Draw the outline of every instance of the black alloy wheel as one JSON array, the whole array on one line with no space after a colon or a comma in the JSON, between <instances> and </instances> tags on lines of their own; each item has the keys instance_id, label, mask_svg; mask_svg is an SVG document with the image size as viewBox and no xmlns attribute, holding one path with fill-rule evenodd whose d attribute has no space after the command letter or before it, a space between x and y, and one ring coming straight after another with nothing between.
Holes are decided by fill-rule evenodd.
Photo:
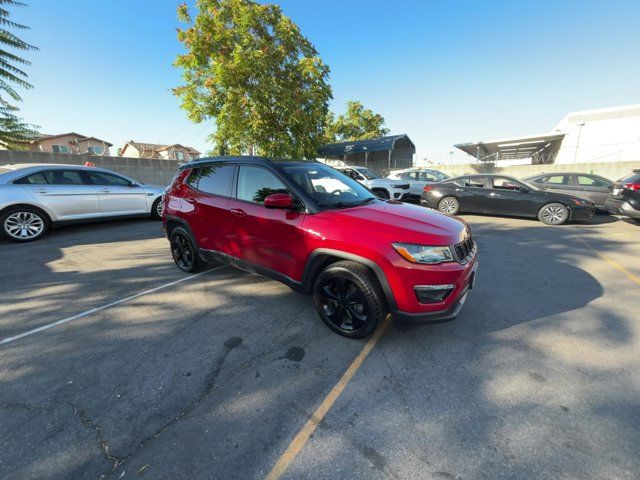
<instances>
[{"instance_id":1,"label":"black alloy wheel","mask_svg":"<svg viewBox=\"0 0 640 480\"><path fill-rule=\"evenodd\" d=\"M190 273L196 272L200 267L201 263L193 242L188 232L183 227L177 227L171 232L170 241L171 252L175 263L182 271Z\"/></svg>"},{"instance_id":2,"label":"black alloy wheel","mask_svg":"<svg viewBox=\"0 0 640 480\"><path fill-rule=\"evenodd\" d=\"M370 334L384 317L385 313L384 300L378 284L366 267L357 263L349 261L341 261L330 265L322 271L315 283L314 293L317 312L325 324L330 328L341 335L351 338L361 338Z\"/></svg>"}]
</instances>

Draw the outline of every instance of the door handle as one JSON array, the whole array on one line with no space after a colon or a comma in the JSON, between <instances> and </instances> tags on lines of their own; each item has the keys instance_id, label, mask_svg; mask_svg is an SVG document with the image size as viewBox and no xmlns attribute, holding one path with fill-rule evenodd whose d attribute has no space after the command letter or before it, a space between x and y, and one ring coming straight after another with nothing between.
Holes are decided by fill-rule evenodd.
<instances>
[{"instance_id":1,"label":"door handle","mask_svg":"<svg viewBox=\"0 0 640 480\"><path fill-rule=\"evenodd\" d=\"M489 196L494 197L499 197L500 195L496 193L493 193L493 192L489 194Z\"/></svg>"},{"instance_id":2,"label":"door handle","mask_svg":"<svg viewBox=\"0 0 640 480\"><path fill-rule=\"evenodd\" d=\"M240 209L231 209L230 212L234 215L238 217L243 217L247 215L247 214L244 210Z\"/></svg>"},{"instance_id":3,"label":"door handle","mask_svg":"<svg viewBox=\"0 0 640 480\"><path fill-rule=\"evenodd\" d=\"M105 188L100 190L99 189L99 193L109 193L111 192L110 189Z\"/></svg>"}]
</instances>

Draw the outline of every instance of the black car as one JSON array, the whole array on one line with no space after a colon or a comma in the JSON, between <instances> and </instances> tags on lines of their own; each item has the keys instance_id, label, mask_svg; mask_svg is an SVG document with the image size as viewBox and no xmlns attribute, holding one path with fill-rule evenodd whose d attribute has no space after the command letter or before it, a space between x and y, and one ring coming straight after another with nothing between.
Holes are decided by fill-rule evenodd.
<instances>
[{"instance_id":1,"label":"black car","mask_svg":"<svg viewBox=\"0 0 640 480\"><path fill-rule=\"evenodd\" d=\"M536 217L545 224L556 225L562 224L570 220L588 220L594 215L595 207L593 202L583 198L541 189L533 185L507 176L474 174L454 178L426 187L421 197L421 205L439 210L448 215L455 215L461 212Z\"/></svg>"},{"instance_id":2,"label":"black car","mask_svg":"<svg viewBox=\"0 0 640 480\"><path fill-rule=\"evenodd\" d=\"M525 179L528 183L532 183L537 186L544 189L586 198L592 201L598 209L604 209L604 204L610 193L610 189L613 184L613 182L603 177L593 174L571 173L549 173L533 176Z\"/></svg>"},{"instance_id":3,"label":"black car","mask_svg":"<svg viewBox=\"0 0 640 480\"><path fill-rule=\"evenodd\" d=\"M610 196L605 203L605 208L611 213L624 215L634 219L640 223L640 170L634 170L633 174L619 180L613 184Z\"/></svg>"}]
</instances>

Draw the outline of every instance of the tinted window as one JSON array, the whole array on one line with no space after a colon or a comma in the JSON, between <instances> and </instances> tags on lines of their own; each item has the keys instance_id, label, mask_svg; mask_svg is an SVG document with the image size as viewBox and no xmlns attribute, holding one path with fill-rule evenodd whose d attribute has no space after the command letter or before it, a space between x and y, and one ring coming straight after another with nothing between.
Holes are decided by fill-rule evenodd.
<instances>
[{"instance_id":1,"label":"tinted window","mask_svg":"<svg viewBox=\"0 0 640 480\"><path fill-rule=\"evenodd\" d=\"M629 176L623 178L619 180L619 182L624 183L636 183L640 182L640 171L639 173L635 173Z\"/></svg>"},{"instance_id":2,"label":"tinted window","mask_svg":"<svg viewBox=\"0 0 640 480\"><path fill-rule=\"evenodd\" d=\"M568 185L569 183L569 177L564 175L552 175L554 176L549 176L544 179L544 183L546 183L556 185Z\"/></svg>"},{"instance_id":3,"label":"tinted window","mask_svg":"<svg viewBox=\"0 0 640 480\"><path fill-rule=\"evenodd\" d=\"M493 189L510 190L519 190L521 186L516 182L512 179L501 177L493 178Z\"/></svg>"},{"instance_id":4,"label":"tinted window","mask_svg":"<svg viewBox=\"0 0 640 480\"><path fill-rule=\"evenodd\" d=\"M603 187L607 187L609 184L606 182L597 178L586 176L578 175L577 178L578 184L582 186Z\"/></svg>"},{"instance_id":5,"label":"tinted window","mask_svg":"<svg viewBox=\"0 0 640 480\"><path fill-rule=\"evenodd\" d=\"M83 179L82 172L78 170L49 170L42 172L47 180L47 183L57 185L84 185L85 183Z\"/></svg>"},{"instance_id":6,"label":"tinted window","mask_svg":"<svg viewBox=\"0 0 640 480\"><path fill-rule=\"evenodd\" d=\"M288 193L286 186L271 172L265 168L241 165L239 170L237 192L237 198L243 200L258 203L264 203L264 199L269 195L275 193Z\"/></svg>"},{"instance_id":7,"label":"tinted window","mask_svg":"<svg viewBox=\"0 0 640 480\"><path fill-rule=\"evenodd\" d=\"M45 184L48 182L42 172L39 172L32 174L17 180L12 183L16 184Z\"/></svg>"},{"instance_id":8,"label":"tinted window","mask_svg":"<svg viewBox=\"0 0 640 480\"><path fill-rule=\"evenodd\" d=\"M464 186L469 187L471 187L484 188L486 184L486 178L482 177L474 177L470 178L467 178L461 179Z\"/></svg>"},{"instance_id":9,"label":"tinted window","mask_svg":"<svg viewBox=\"0 0 640 480\"><path fill-rule=\"evenodd\" d=\"M210 165L198 168L192 172L187 182L195 188L206 193L224 196L231 196L231 190L235 165Z\"/></svg>"},{"instance_id":10,"label":"tinted window","mask_svg":"<svg viewBox=\"0 0 640 480\"><path fill-rule=\"evenodd\" d=\"M88 173L94 185L117 186L130 186L132 182L122 177L108 173L93 171L91 171Z\"/></svg>"}]
</instances>

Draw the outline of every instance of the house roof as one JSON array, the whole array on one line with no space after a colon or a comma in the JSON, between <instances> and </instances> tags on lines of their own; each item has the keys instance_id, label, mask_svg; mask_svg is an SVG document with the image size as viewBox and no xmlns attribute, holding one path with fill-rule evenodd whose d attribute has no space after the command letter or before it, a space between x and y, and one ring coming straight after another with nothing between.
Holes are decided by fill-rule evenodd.
<instances>
[{"instance_id":1,"label":"house roof","mask_svg":"<svg viewBox=\"0 0 640 480\"><path fill-rule=\"evenodd\" d=\"M369 151L387 151L393 149L397 141L405 139L409 141L413 153L415 153L415 146L406 134L395 135L382 137L371 139L328 144L320 147L318 150L319 155L324 156L333 156L357 153Z\"/></svg>"},{"instance_id":2,"label":"house roof","mask_svg":"<svg viewBox=\"0 0 640 480\"><path fill-rule=\"evenodd\" d=\"M73 136L77 137L81 140L88 140L92 139L104 143L109 146L113 146L112 144L96 137L90 136L90 137L74 132L67 132L69 133L57 134L41 134L34 136L30 143L36 143L44 139L50 139L68 136Z\"/></svg>"},{"instance_id":3,"label":"house roof","mask_svg":"<svg viewBox=\"0 0 640 480\"><path fill-rule=\"evenodd\" d=\"M158 152L166 150L177 147L186 149L192 153L200 154L201 152L192 147L186 146L179 144L166 145L158 144L130 141L125 144L125 146L130 145L140 151L145 151Z\"/></svg>"}]
</instances>

